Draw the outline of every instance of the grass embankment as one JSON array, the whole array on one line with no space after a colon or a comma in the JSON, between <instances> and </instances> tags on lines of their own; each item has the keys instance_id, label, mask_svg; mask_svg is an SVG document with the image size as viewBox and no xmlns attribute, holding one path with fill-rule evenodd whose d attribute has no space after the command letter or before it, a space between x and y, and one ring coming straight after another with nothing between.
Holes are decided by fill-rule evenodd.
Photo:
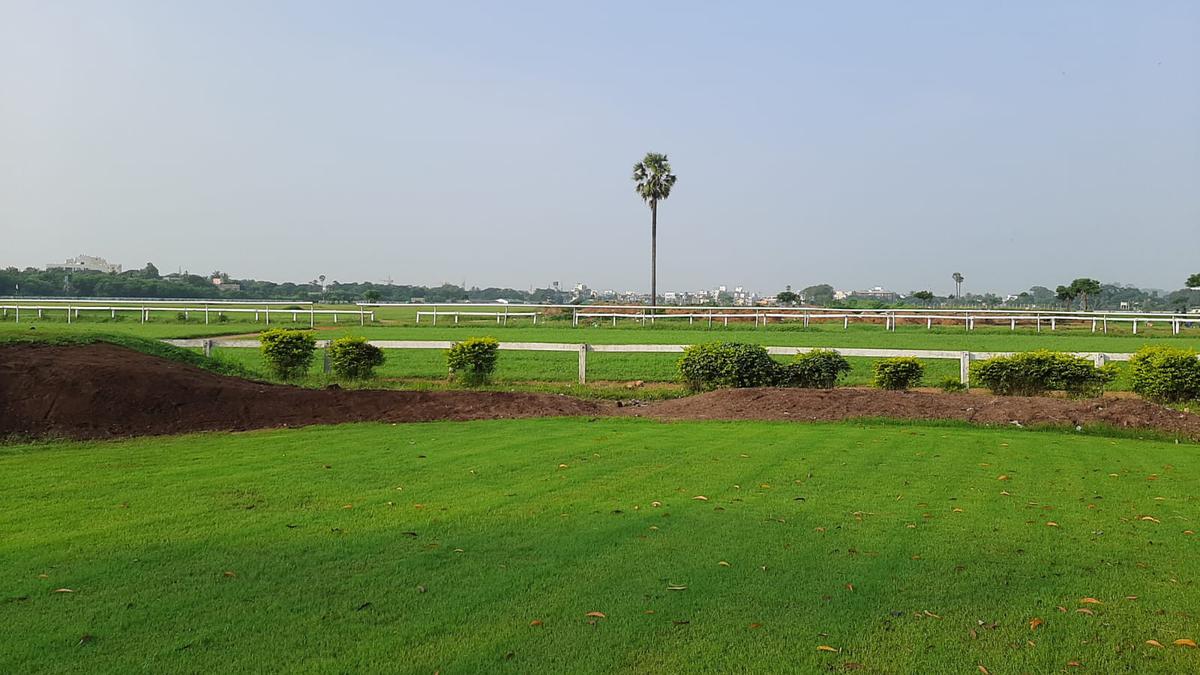
<instances>
[{"instance_id":1,"label":"grass embankment","mask_svg":"<svg viewBox=\"0 0 1200 675\"><path fill-rule=\"evenodd\" d=\"M919 425L715 423L663 424L637 420L539 420L397 426L373 424L85 444L53 443L0 448L0 589L0 619L7 630L0 671L220 671L303 670L319 672L814 672L858 667L876 672L1055 672L1080 663L1088 672L1193 672L1200 668L1200 650L1172 645L1178 639L1200 639L1197 606L1200 457L1174 444L1040 432Z\"/></svg>"},{"instance_id":2,"label":"grass embankment","mask_svg":"<svg viewBox=\"0 0 1200 675\"><path fill-rule=\"evenodd\" d=\"M254 379L264 379L261 374L234 361L222 358L207 358L195 351L172 346L154 339L129 334L86 331L65 332L42 331L28 333L0 332L0 345L31 342L63 346L89 344L100 342L110 343L152 355L187 364L224 375Z\"/></svg>"}]
</instances>

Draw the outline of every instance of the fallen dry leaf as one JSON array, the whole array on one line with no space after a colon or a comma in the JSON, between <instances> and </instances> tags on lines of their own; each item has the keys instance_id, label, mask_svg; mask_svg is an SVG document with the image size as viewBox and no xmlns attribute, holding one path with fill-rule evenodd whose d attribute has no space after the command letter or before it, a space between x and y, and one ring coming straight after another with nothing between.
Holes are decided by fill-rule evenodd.
<instances>
[{"instance_id":1,"label":"fallen dry leaf","mask_svg":"<svg viewBox=\"0 0 1200 675\"><path fill-rule=\"evenodd\" d=\"M854 585L851 583L847 583L845 586L847 590L853 592L855 589Z\"/></svg>"},{"instance_id":2,"label":"fallen dry leaf","mask_svg":"<svg viewBox=\"0 0 1200 675\"><path fill-rule=\"evenodd\" d=\"M1009 476L1005 474L1003 474L999 476L998 475L997 480L1004 481L1010 480Z\"/></svg>"},{"instance_id":3,"label":"fallen dry leaf","mask_svg":"<svg viewBox=\"0 0 1200 675\"><path fill-rule=\"evenodd\" d=\"M718 565L724 567L731 567L730 563L726 561L723 560L718 562Z\"/></svg>"},{"instance_id":4,"label":"fallen dry leaf","mask_svg":"<svg viewBox=\"0 0 1200 675\"><path fill-rule=\"evenodd\" d=\"M1002 496L1011 496L1009 492L1007 491L1001 491L1000 494Z\"/></svg>"},{"instance_id":5,"label":"fallen dry leaf","mask_svg":"<svg viewBox=\"0 0 1200 675\"><path fill-rule=\"evenodd\" d=\"M72 589L68 588L59 588L52 591L55 593L72 593L76 592Z\"/></svg>"},{"instance_id":6,"label":"fallen dry leaf","mask_svg":"<svg viewBox=\"0 0 1200 675\"><path fill-rule=\"evenodd\" d=\"M1044 621L1040 618L1035 617L1029 621L1030 629L1035 630L1044 624Z\"/></svg>"},{"instance_id":7,"label":"fallen dry leaf","mask_svg":"<svg viewBox=\"0 0 1200 675\"><path fill-rule=\"evenodd\" d=\"M749 624L749 629L756 629L761 628L762 624L760 623L753 623Z\"/></svg>"},{"instance_id":8,"label":"fallen dry leaf","mask_svg":"<svg viewBox=\"0 0 1200 675\"><path fill-rule=\"evenodd\" d=\"M652 507L659 507L661 506L661 502L659 501L652 501L651 504Z\"/></svg>"},{"instance_id":9,"label":"fallen dry leaf","mask_svg":"<svg viewBox=\"0 0 1200 675\"><path fill-rule=\"evenodd\" d=\"M540 620L536 619L532 621L531 621L529 625L532 626L542 626L543 624L544 623Z\"/></svg>"},{"instance_id":10,"label":"fallen dry leaf","mask_svg":"<svg viewBox=\"0 0 1200 675\"><path fill-rule=\"evenodd\" d=\"M1142 516L1138 519L1142 521L1147 521L1156 523L1160 523L1160 520L1152 516L1146 515L1147 516Z\"/></svg>"},{"instance_id":11,"label":"fallen dry leaf","mask_svg":"<svg viewBox=\"0 0 1200 675\"><path fill-rule=\"evenodd\" d=\"M1081 662L1077 661L1069 661L1067 664L1068 667L1082 667L1082 666Z\"/></svg>"},{"instance_id":12,"label":"fallen dry leaf","mask_svg":"<svg viewBox=\"0 0 1200 675\"><path fill-rule=\"evenodd\" d=\"M1094 611L1090 609L1086 608L1080 608L1076 610L1077 613L1081 613L1089 615L1094 615Z\"/></svg>"},{"instance_id":13,"label":"fallen dry leaf","mask_svg":"<svg viewBox=\"0 0 1200 675\"><path fill-rule=\"evenodd\" d=\"M984 665L980 664L977 667L979 671L983 675L990 675L990 672Z\"/></svg>"},{"instance_id":14,"label":"fallen dry leaf","mask_svg":"<svg viewBox=\"0 0 1200 675\"><path fill-rule=\"evenodd\" d=\"M1193 535L1196 533L1192 530L1186 530L1182 533L1185 535Z\"/></svg>"},{"instance_id":15,"label":"fallen dry leaf","mask_svg":"<svg viewBox=\"0 0 1200 675\"><path fill-rule=\"evenodd\" d=\"M1145 641L1145 644L1155 647L1160 648L1164 647L1159 641L1152 639Z\"/></svg>"},{"instance_id":16,"label":"fallen dry leaf","mask_svg":"<svg viewBox=\"0 0 1200 675\"><path fill-rule=\"evenodd\" d=\"M1193 648L1197 648L1197 644L1194 640L1186 638L1181 638L1173 641L1173 645L1177 646Z\"/></svg>"},{"instance_id":17,"label":"fallen dry leaf","mask_svg":"<svg viewBox=\"0 0 1200 675\"><path fill-rule=\"evenodd\" d=\"M820 645L816 647L817 651L827 652L831 652L835 653L840 652L840 650L831 646L827 645Z\"/></svg>"},{"instance_id":18,"label":"fallen dry leaf","mask_svg":"<svg viewBox=\"0 0 1200 675\"><path fill-rule=\"evenodd\" d=\"M940 620L942 617L927 610L923 610L923 614L928 617Z\"/></svg>"},{"instance_id":19,"label":"fallen dry leaf","mask_svg":"<svg viewBox=\"0 0 1200 675\"><path fill-rule=\"evenodd\" d=\"M1103 604L1103 602L1095 598L1091 597L1084 597L1086 598L1081 598L1079 602L1082 604Z\"/></svg>"},{"instance_id":20,"label":"fallen dry leaf","mask_svg":"<svg viewBox=\"0 0 1200 675\"><path fill-rule=\"evenodd\" d=\"M237 576L236 572L235 572L231 570L228 570L223 572L223 576L226 577L230 578L235 577Z\"/></svg>"},{"instance_id":21,"label":"fallen dry leaf","mask_svg":"<svg viewBox=\"0 0 1200 675\"><path fill-rule=\"evenodd\" d=\"M1046 521L1046 526L1053 527L1059 527L1059 523L1052 521L1048 521L1047 523Z\"/></svg>"},{"instance_id":22,"label":"fallen dry leaf","mask_svg":"<svg viewBox=\"0 0 1200 675\"><path fill-rule=\"evenodd\" d=\"M589 617L600 618L606 618L606 616L603 612L594 611L592 612L588 612L585 616Z\"/></svg>"},{"instance_id":23,"label":"fallen dry leaf","mask_svg":"<svg viewBox=\"0 0 1200 675\"><path fill-rule=\"evenodd\" d=\"M1068 611L1069 610L1065 607L1061 606L1057 606L1056 609L1060 612L1064 613Z\"/></svg>"},{"instance_id":24,"label":"fallen dry leaf","mask_svg":"<svg viewBox=\"0 0 1200 675\"><path fill-rule=\"evenodd\" d=\"M668 585L666 590L677 591L682 591L687 589L687 585Z\"/></svg>"},{"instance_id":25,"label":"fallen dry leaf","mask_svg":"<svg viewBox=\"0 0 1200 675\"><path fill-rule=\"evenodd\" d=\"M703 495L698 495L691 498L694 500L707 501L708 499L709 498Z\"/></svg>"}]
</instances>

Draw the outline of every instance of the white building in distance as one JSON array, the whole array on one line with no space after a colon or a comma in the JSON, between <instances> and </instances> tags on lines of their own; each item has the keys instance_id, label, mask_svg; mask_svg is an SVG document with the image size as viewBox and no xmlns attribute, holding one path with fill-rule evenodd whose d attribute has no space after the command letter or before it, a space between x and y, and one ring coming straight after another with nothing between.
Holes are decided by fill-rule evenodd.
<instances>
[{"instance_id":1,"label":"white building in distance","mask_svg":"<svg viewBox=\"0 0 1200 675\"><path fill-rule=\"evenodd\" d=\"M80 255L74 258L69 258L63 263L52 263L46 265L46 270L61 270L77 272L80 271L94 271L106 273L121 273L123 267L118 264L111 264L102 258L80 254Z\"/></svg>"}]
</instances>

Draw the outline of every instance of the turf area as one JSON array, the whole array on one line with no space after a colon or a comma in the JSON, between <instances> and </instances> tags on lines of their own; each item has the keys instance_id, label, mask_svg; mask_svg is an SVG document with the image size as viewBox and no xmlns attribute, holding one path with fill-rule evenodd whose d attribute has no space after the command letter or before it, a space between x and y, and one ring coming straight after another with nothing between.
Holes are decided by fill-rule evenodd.
<instances>
[{"instance_id":1,"label":"turf area","mask_svg":"<svg viewBox=\"0 0 1200 675\"><path fill-rule=\"evenodd\" d=\"M1172 643L1200 637L1198 614L1200 456L1194 446L1063 433L932 425L711 423L549 419L545 420L403 425L366 424L99 443L46 443L0 447L0 578L1 672L121 672L303 670L319 672L812 672L861 668L865 672L1049 672L1078 665L1090 672L1196 672L1200 651Z\"/></svg>"}]
</instances>

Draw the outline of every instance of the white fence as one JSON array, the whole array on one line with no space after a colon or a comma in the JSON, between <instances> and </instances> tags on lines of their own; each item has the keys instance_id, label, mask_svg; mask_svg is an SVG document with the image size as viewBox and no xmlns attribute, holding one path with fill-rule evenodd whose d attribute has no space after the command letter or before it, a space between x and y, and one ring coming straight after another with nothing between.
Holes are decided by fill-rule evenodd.
<instances>
[{"instance_id":1,"label":"white fence","mask_svg":"<svg viewBox=\"0 0 1200 675\"><path fill-rule=\"evenodd\" d=\"M876 349L813 347L767 346L767 352L773 355L794 355L820 349L834 349L843 356L874 358L909 357L934 360L943 359L958 360L960 381L969 387L970 363L974 361L1009 355L1015 352L980 352L937 350ZM608 353L682 353L688 345L672 344L613 344L500 342L500 350L525 351L573 352L578 354L578 382L583 385L587 380L587 356L589 352ZM210 356L212 348L257 348L260 344L258 340L248 339L170 339L162 341L178 347L203 349L206 356ZM383 349L447 349L454 345L453 341L407 341L373 340L368 343ZM1075 352L1074 355L1093 360L1098 367L1110 362L1129 361L1131 353ZM319 348L327 348L330 341L322 340L317 343ZM329 363L326 357L325 368L329 372Z\"/></svg>"},{"instance_id":2,"label":"white fence","mask_svg":"<svg viewBox=\"0 0 1200 675\"><path fill-rule=\"evenodd\" d=\"M21 323L23 311L27 318L34 314L40 319L48 313L64 312L68 324L79 317L81 312L100 313L109 313L110 318L116 318L118 313L137 312L141 323L147 322L153 312L174 312L183 314L186 321L194 314L203 315L205 324L209 324L211 315L236 314L253 314L255 323L262 319L269 326L273 313L277 321L290 315L292 323L306 319L311 327L315 325L316 316L332 316L334 324L340 316L358 317L362 326L375 319L375 313L358 306L352 309L315 309L311 303L264 303L257 307L250 303L236 303L243 306L231 307L226 304L200 303L172 307L147 303L110 303L105 305L89 304L78 305L73 301L69 304L38 305L28 304L0 304L0 316L7 319L11 310L17 323ZM308 305L292 309L298 305ZM284 308L277 305L289 305Z\"/></svg>"},{"instance_id":3,"label":"white fence","mask_svg":"<svg viewBox=\"0 0 1200 675\"><path fill-rule=\"evenodd\" d=\"M432 318L432 324L436 327L439 316L444 318L452 317L454 323L458 325L460 316L472 318L481 317L494 318L499 325L507 325L509 318L531 318L534 325L536 326L540 312L509 312L507 306L503 312L466 311L446 310L439 312L437 306L431 311L416 311L416 323L420 323L423 316ZM375 312L371 312L372 318Z\"/></svg>"},{"instance_id":4,"label":"white fence","mask_svg":"<svg viewBox=\"0 0 1200 675\"><path fill-rule=\"evenodd\" d=\"M494 317L501 306L511 315L511 308L545 314L546 310L570 311L573 327L586 320L606 321L615 326L620 319L652 325L659 321L687 321L692 326L699 320L711 328L717 321L727 327L730 321L752 321L755 327L784 322L802 322L806 327L813 321L841 321L846 329L853 322L881 323L886 330L895 330L899 322L924 322L927 329L949 322L962 325L965 330L974 330L977 323L1007 325L1013 330L1022 325L1055 331L1060 323L1089 324L1092 331L1108 333L1109 324L1129 324L1136 335L1140 327L1161 322L1169 325L1173 334L1179 334L1183 328L1200 324L1200 315L1168 312L1024 310L947 308L847 309L815 307L661 306L653 313L646 305L590 305L462 303L358 303L359 307L380 308L414 308L418 310L418 323L421 315L436 316L458 312L464 316L472 315L471 309L488 308L478 316Z\"/></svg>"}]
</instances>

